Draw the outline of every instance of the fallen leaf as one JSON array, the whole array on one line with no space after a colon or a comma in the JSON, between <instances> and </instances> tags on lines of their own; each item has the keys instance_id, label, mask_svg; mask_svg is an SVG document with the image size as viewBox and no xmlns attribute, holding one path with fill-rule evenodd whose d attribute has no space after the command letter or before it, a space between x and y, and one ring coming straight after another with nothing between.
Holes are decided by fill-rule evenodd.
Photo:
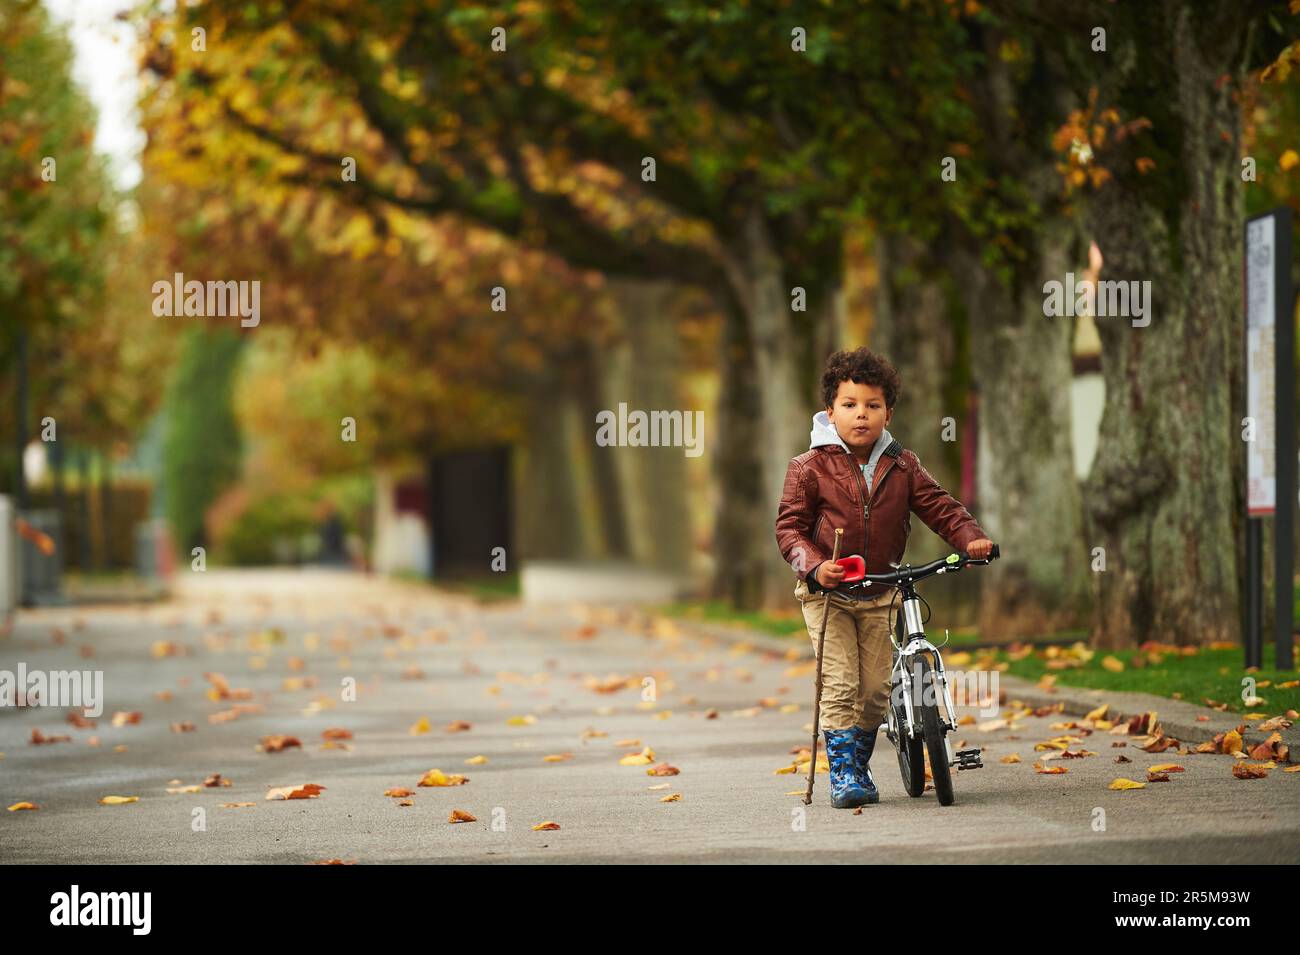
<instances>
[{"instance_id":1,"label":"fallen leaf","mask_svg":"<svg viewBox=\"0 0 1300 955\"><path fill-rule=\"evenodd\" d=\"M307 783L269 789L265 800L282 800L318 798L319 794L325 787L316 784Z\"/></svg>"},{"instance_id":2,"label":"fallen leaf","mask_svg":"<svg viewBox=\"0 0 1300 955\"><path fill-rule=\"evenodd\" d=\"M427 717L421 717L417 722L410 727L408 731L410 735L420 735L429 733L431 730L431 726Z\"/></svg>"},{"instance_id":3,"label":"fallen leaf","mask_svg":"<svg viewBox=\"0 0 1300 955\"><path fill-rule=\"evenodd\" d=\"M348 730L344 728L330 728L322 731L322 738L328 740L345 740L353 738L353 734Z\"/></svg>"},{"instance_id":4,"label":"fallen leaf","mask_svg":"<svg viewBox=\"0 0 1300 955\"><path fill-rule=\"evenodd\" d=\"M280 734L263 736L259 745L261 750L269 753L280 752L288 748L301 748L302 744L296 737Z\"/></svg>"},{"instance_id":5,"label":"fallen leaf","mask_svg":"<svg viewBox=\"0 0 1300 955\"><path fill-rule=\"evenodd\" d=\"M1156 773L1185 772L1185 767L1175 764L1159 764L1148 768L1148 773Z\"/></svg>"},{"instance_id":6,"label":"fallen leaf","mask_svg":"<svg viewBox=\"0 0 1300 955\"><path fill-rule=\"evenodd\" d=\"M654 762L655 754L651 747L647 746L638 753L629 753L619 760L620 765L648 765Z\"/></svg>"},{"instance_id":7,"label":"fallen leaf","mask_svg":"<svg viewBox=\"0 0 1300 955\"><path fill-rule=\"evenodd\" d=\"M36 810L40 808L37 804L27 801L22 801L13 804L7 807L8 811L13 812L27 810Z\"/></svg>"},{"instance_id":8,"label":"fallen leaf","mask_svg":"<svg viewBox=\"0 0 1300 955\"><path fill-rule=\"evenodd\" d=\"M488 758L483 755L476 755L465 760L466 765L480 765L488 763Z\"/></svg>"},{"instance_id":9,"label":"fallen leaf","mask_svg":"<svg viewBox=\"0 0 1300 955\"><path fill-rule=\"evenodd\" d=\"M676 802L681 800L682 796L680 793L675 793L666 795L659 800L661 802Z\"/></svg>"},{"instance_id":10,"label":"fallen leaf","mask_svg":"<svg viewBox=\"0 0 1300 955\"><path fill-rule=\"evenodd\" d=\"M103 805L119 805L138 802L139 796L124 796L110 795L100 798L99 803Z\"/></svg>"},{"instance_id":11,"label":"fallen leaf","mask_svg":"<svg viewBox=\"0 0 1300 955\"><path fill-rule=\"evenodd\" d=\"M441 787L463 785L469 781L467 777L459 774L445 775L440 769L434 768L429 770L419 782L417 786L426 787Z\"/></svg>"},{"instance_id":12,"label":"fallen leaf","mask_svg":"<svg viewBox=\"0 0 1300 955\"><path fill-rule=\"evenodd\" d=\"M532 831L547 831L558 830L561 828L560 824L553 821L545 821L532 827Z\"/></svg>"},{"instance_id":13,"label":"fallen leaf","mask_svg":"<svg viewBox=\"0 0 1300 955\"><path fill-rule=\"evenodd\" d=\"M405 798L414 795L414 791L404 788L396 787L386 790L384 794L386 797Z\"/></svg>"},{"instance_id":14,"label":"fallen leaf","mask_svg":"<svg viewBox=\"0 0 1300 955\"><path fill-rule=\"evenodd\" d=\"M1233 775L1240 779L1257 779L1266 777L1269 774L1267 768L1260 766L1254 766L1240 762L1233 764L1232 771Z\"/></svg>"},{"instance_id":15,"label":"fallen leaf","mask_svg":"<svg viewBox=\"0 0 1300 955\"><path fill-rule=\"evenodd\" d=\"M654 776L675 776L681 772L678 768L667 763L660 763L651 767L646 770L647 775Z\"/></svg>"},{"instance_id":16,"label":"fallen leaf","mask_svg":"<svg viewBox=\"0 0 1300 955\"><path fill-rule=\"evenodd\" d=\"M467 823L477 821L476 817L467 811L458 809L453 809L448 818L448 823L454 824L457 823Z\"/></svg>"},{"instance_id":17,"label":"fallen leaf","mask_svg":"<svg viewBox=\"0 0 1300 955\"><path fill-rule=\"evenodd\" d=\"M445 726L445 731L449 733L469 731L472 727L472 724L466 721L460 720L456 720Z\"/></svg>"},{"instance_id":18,"label":"fallen leaf","mask_svg":"<svg viewBox=\"0 0 1300 955\"><path fill-rule=\"evenodd\" d=\"M1117 778L1110 783L1108 789L1116 791L1122 791L1145 788L1145 783L1125 778Z\"/></svg>"},{"instance_id":19,"label":"fallen leaf","mask_svg":"<svg viewBox=\"0 0 1300 955\"><path fill-rule=\"evenodd\" d=\"M38 728L32 728L29 743L34 745L58 743L71 741L71 736L67 735L59 735L45 736Z\"/></svg>"}]
</instances>

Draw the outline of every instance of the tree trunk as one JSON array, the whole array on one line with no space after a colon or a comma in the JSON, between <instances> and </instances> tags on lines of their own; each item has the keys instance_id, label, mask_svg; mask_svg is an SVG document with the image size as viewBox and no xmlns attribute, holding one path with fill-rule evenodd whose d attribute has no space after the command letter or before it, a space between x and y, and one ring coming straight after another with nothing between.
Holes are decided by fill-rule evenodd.
<instances>
[{"instance_id":1,"label":"tree trunk","mask_svg":"<svg viewBox=\"0 0 1300 955\"><path fill-rule=\"evenodd\" d=\"M1140 137L1106 165L1116 173L1087 204L1087 219L1104 255L1102 279L1151 283L1150 325L1135 328L1127 318L1098 318L1106 396L1098 455L1086 487L1092 541L1105 547L1107 570L1101 575L1096 642L1109 648L1153 640L1186 645L1240 640L1239 557L1233 476L1241 449L1238 414L1231 401L1233 382L1241 377L1240 243L1242 207L1239 167L1240 110L1235 98L1243 68L1247 18L1211 17L1206 8L1168 4L1143 30L1141 56L1126 36L1113 59L1127 66L1113 95L1126 120L1130 101L1157 104L1151 137ZM1155 138L1178 167L1144 177L1131 172L1136 152ZM1154 73L1140 65L1150 61L1170 66Z\"/></svg>"},{"instance_id":2,"label":"tree trunk","mask_svg":"<svg viewBox=\"0 0 1300 955\"><path fill-rule=\"evenodd\" d=\"M522 558L526 560L577 560L583 556L583 516L579 506L569 423L571 399L552 391L536 395L534 399L546 412L533 416L527 430L522 461L517 473L518 492L515 498L521 502L518 533ZM594 434L594 419L590 425Z\"/></svg>"},{"instance_id":3,"label":"tree trunk","mask_svg":"<svg viewBox=\"0 0 1300 955\"><path fill-rule=\"evenodd\" d=\"M679 385L681 352L673 307L676 287L668 282L636 282L614 278L609 286L618 305L621 340L605 363L606 375L605 406L615 411L619 402L626 402L630 409L677 411L692 415L696 409L684 406ZM685 450L681 447L652 447L636 449L597 449L618 455L615 463L626 491L625 500L631 552L638 563L683 574L690 563L691 517ZM702 446L709 451L716 449L716 437L706 420Z\"/></svg>"},{"instance_id":4,"label":"tree trunk","mask_svg":"<svg viewBox=\"0 0 1300 955\"><path fill-rule=\"evenodd\" d=\"M756 609L764 598L764 571L770 552L775 552L775 502L769 502L764 491L758 450L763 433L760 415L756 414L761 388L756 375L750 330L742 309L726 289L716 293L723 316L721 370L717 403L718 421L716 451L713 460L717 499L713 551L714 564L713 595L741 609ZM773 513L770 523L766 518L769 505Z\"/></svg>"},{"instance_id":5,"label":"tree trunk","mask_svg":"<svg viewBox=\"0 0 1300 955\"><path fill-rule=\"evenodd\" d=\"M742 523L754 525L756 572L761 574L763 602L770 606L788 607L794 584L792 572L780 558L775 542L774 522L787 468L791 458L807 449L803 436L812 415L805 402L807 389L800 386L792 321L790 290L772 238L772 231L757 204L746 216L740 236L731 242L725 263L732 295L744 314L753 357L753 381L744 388L755 400L747 405L729 404L729 414L757 417L752 446L744 458L758 461L760 481L756 513L742 519ZM724 401L734 401L736 397L724 394ZM728 467L740 467L738 460Z\"/></svg>"},{"instance_id":6,"label":"tree trunk","mask_svg":"<svg viewBox=\"0 0 1300 955\"><path fill-rule=\"evenodd\" d=\"M627 559L631 554L628 536L624 489L626 484L615 459L618 455L645 453L645 449L631 449L597 446L594 439L598 412L605 410L617 410L617 403L609 405L607 384L608 370L606 364L594 351L596 346L587 343L581 346L580 364L575 382L576 398L579 414L579 440L584 452L579 461L589 462L597 527L595 552L605 557L618 560Z\"/></svg>"},{"instance_id":7,"label":"tree trunk","mask_svg":"<svg viewBox=\"0 0 1300 955\"><path fill-rule=\"evenodd\" d=\"M1039 231L1038 247L1009 289L979 263L973 252L960 257L972 326L971 367L979 393L981 480L978 520L1001 548L1002 558L982 571L983 590L979 626L983 638L999 641L1046 633L1078 625L1085 617L1089 596L1080 493L1074 470L1071 403L1073 321L1067 317L1050 318L1044 315L1043 284L1050 280L1063 281L1070 268L1074 231L1067 223L1055 220Z\"/></svg>"}]
</instances>

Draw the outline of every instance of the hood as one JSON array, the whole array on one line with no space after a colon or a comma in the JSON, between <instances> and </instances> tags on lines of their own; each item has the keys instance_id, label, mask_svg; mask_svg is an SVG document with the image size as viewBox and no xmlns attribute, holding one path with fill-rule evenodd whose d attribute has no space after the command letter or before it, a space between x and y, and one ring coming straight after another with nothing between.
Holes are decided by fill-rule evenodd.
<instances>
[{"instance_id":1,"label":"hood","mask_svg":"<svg viewBox=\"0 0 1300 955\"><path fill-rule=\"evenodd\" d=\"M827 445L838 445L848 453L848 447L838 434L825 411L819 411L813 417L813 423L810 435L810 449ZM888 429L883 429L873 448L867 466L870 472L874 471L875 466L883 452L892 443L893 438Z\"/></svg>"}]
</instances>

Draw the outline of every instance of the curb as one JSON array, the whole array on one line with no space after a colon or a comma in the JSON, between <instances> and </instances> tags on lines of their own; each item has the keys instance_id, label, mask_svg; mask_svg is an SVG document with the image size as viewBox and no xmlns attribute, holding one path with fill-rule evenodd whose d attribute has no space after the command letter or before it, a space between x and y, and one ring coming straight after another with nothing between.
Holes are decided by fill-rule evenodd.
<instances>
[{"instance_id":1,"label":"curb","mask_svg":"<svg viewBox=\"0 0 1300 955\"><path fill-rule=\"evenodd\" d=\"M1062 686L1046 689L1023 679L999 672L999 688L1008 701L1018 700L1033 708L1063 703L1063 715L1082 717L1103 703L1110 704L1109 718L1117 721L1153 711L1166 735L1184 743L1212 742L1216 734L1234 730L1243 723L1243 714L1225 712L1175 699L1140 693ZM674 621L687 633L733 644L749 644L755 652L772 653L795 660L814 659L814 653L809 641L775 637L739 626L703 623L678 618ZM1282 742L1292 750L1291 763L1300 757L1300 719L1291 727L1280 731ZM1247 750L1265 739L1268 734L1260 733L1248 725L1243 734L1243 748ZM798 656L788 657L791 647L798 647ZM977 648L960 647L962 651Z\"/></svg>"}]
</instances>

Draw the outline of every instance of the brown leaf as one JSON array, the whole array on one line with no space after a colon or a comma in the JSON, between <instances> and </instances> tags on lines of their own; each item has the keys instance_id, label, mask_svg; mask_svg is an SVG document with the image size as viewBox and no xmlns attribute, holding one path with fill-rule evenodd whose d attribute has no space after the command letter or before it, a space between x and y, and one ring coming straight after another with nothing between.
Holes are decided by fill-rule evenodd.
<instances>
[{"instance_id":1,"label":"brown leaf","mask_svg":"<svg viewBox=\"0 0 1300 955\"><path fill-rule=\"evenodd\" d=\"M32 728L29 743L33 745L58 743L61 742L70 742L72 738L68 735L61 735L45 736L38 728Z\"/></svg>"},{"instance_id":2,"label":"brown leaf","mask_svg":"<svg viewBox=\"0 0 1300 955\"><path fill-rule=\"evenodd\" d=\"M656 776L674 776L680 774L680 769L665 762L654 765L646 770L647 775Z\"/></svg>"},{"instance_id":3,"label":"brown leaf","mask_svg":"<svg viewBox=\"0 0 1300 955\"><path fill-rule=\"evenodd\" d=\"M453 809L448 818L448 823L467 823L477 821L476 817L467 811L458 809Z\"/></svg>"},{"instance_id":4,"label":"brown leaf","mask_svg":"<svg viewBox=\"0 0 1300 955\"><path fill-rule=\"evenodd\" d=\"M302 744L296 737L279 734L262 737L260 745L261 750L269 753L280 752L288 748L301 748Z\"/></svg>"},{"instance_id":5,"label":"brown leaf","mask_svg":"<svg viewBox=\"0 0 1300 955\"><path fill-rule=\"evenodd\" d=\"M269 789L265 800L283 800L317 798L319 794L325 787L316 784L307 783Z\"/></svg>"},{"instance_id":6,"label":"brown leaf","mask_svg":"<svg viewBox=\"0 0 1300 955\"><path fill-rule=\"evenodd\" d=\"M322 738L326 740L345 740L353 738L353 734L348 730L344 728L329 728L322 731Z\"/></svg>"},{"instance_id":7,"label":"brown leaf","mask_svg":"<svg viewBox=\"0 0 1300 955\"><path fill-rule=\"evenodd\" d=\"M1257 779L1266 777L1269 774L1267 768L1260 766L1254 766L1246 764L1242 762L1235 762L1232 768L1232 772L1235 777L1241 779Z\"/></svg>"},{"instance_id":8,"label":"brown leaf","mask_svg":"<svg viewBox=\"0 0 1300 955\"><path fill-rule=\"evenodd\" d=\"M414 792L410 789L398 787L387 789L384 794L386 797L405 798L414 795Z\"/></svg>"},{"instance_id":9,"label":"brown leaf","mask_svg":"<svg viewBox=\"0 0 1300 955\"><path fill-rule=\"evenodd\" d=\"M562 827L557 822L551 821L545 821L532 827L532 831L549 831L558 830Z\"/></svg>"}]
</instances>

